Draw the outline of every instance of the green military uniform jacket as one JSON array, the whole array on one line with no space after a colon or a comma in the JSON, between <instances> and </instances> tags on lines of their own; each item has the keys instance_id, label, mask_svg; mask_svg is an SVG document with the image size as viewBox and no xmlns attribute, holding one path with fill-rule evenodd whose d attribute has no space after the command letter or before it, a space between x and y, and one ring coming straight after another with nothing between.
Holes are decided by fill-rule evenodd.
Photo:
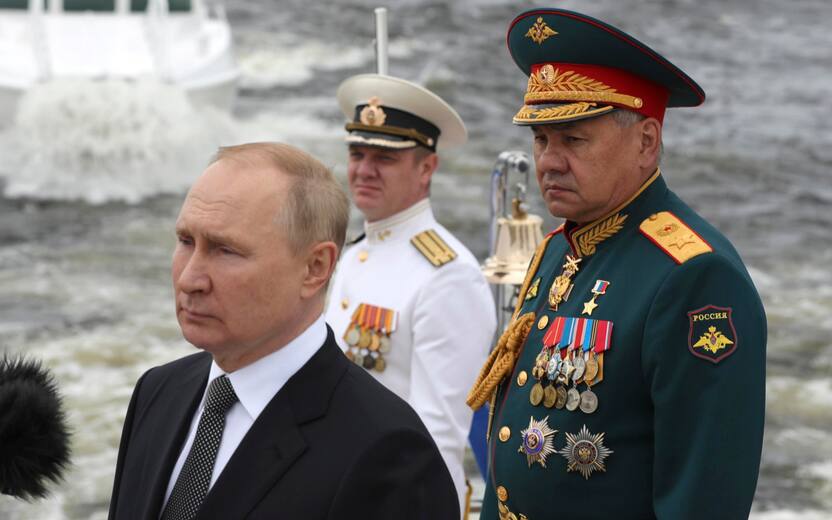
<instances>
[{"instance_id":1,"label":"green military uniform jacket","mask_svg":"<svg viewBox=\"0 0 832 520\"><path fill-rule=\"evenodd\" d=\"M494 395L489 433L489 469L481 519L617 519L725 520L747 518L755 490L761 452L764 418L766 322L762 303L739 256L728 240L669 190L658 170L628 203L594 222L581 226L569 222L551 234L530 268L516 319L533 312L534 320L509 378L502 381ZM593 412L593 399L580 399L577 409L573 398L591 388L581 378L575 385L576 356L604 367L590 382L597 404ZM536 363L545 367L541 387L552 386L544 401L535 406L530 401L537 379ZM573 367L567 385L549 383L551 369L568 372ZM575 272L555 284L556 278L564 274L567 255L580 259ZM576 390L566 406L561 396L551 403L557 387ZM549 301L552 284L561 287L561 301L554 311ZM546 339L551 356L539 358Z\"/></svg>"}]
</instances>

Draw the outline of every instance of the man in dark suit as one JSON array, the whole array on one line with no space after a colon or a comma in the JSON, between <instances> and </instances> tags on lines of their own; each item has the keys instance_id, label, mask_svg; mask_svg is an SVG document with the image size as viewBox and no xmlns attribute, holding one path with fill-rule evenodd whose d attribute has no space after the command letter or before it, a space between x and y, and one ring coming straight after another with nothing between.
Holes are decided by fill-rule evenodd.
<instances>
[{"instance_id":1,"label":"man in dark suit","mask_svg":"<svg viewBox=\"0 0 832 520\"><path fill-rule=\"evenodd\" d=\"M348 200L326 167L302 151L283 144L260 143L223 148L190 190L175 226L178 240L172 260L177 317L186 340L204 351L149 370L138 381L125 418L109 515L109 519L245 519L458 518L459 511L453 483L435 445L419 418L406 404L345 358L322 317L326 288L344 240L348 214Z\"/></svg>"}]
</instances>

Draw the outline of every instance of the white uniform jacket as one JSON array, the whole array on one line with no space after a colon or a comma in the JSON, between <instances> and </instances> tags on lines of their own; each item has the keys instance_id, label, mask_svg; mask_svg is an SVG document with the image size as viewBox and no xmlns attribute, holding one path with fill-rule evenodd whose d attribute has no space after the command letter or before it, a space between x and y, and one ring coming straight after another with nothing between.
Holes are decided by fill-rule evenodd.
<instances>
[{"instance_id":1,"label":"white uniform jacket","mask_svg":"<svg viewBox=\"0 0 832 520\"><path fill-rule=\"evenodd\" d=\"M344 337L356 309L361 303L396 311L397 327L390 335L390 351L385 354L386 366L383 371L367 370L377 379L409 403L417 412L434 438L453 478L462 506L466 490L463 466L463 456L473 412L464 401L488 353L496 327L496 315L492 293L473 254L435 219L428 199L424 199L406 210L384 220L365 224L365 237L345 250L334 276L326 312L326 320L331 326L342 349L348 348ZM431 229L457 254L454 259L437 267L410 242L413 236Z\"/></svg>"}]
</instances>

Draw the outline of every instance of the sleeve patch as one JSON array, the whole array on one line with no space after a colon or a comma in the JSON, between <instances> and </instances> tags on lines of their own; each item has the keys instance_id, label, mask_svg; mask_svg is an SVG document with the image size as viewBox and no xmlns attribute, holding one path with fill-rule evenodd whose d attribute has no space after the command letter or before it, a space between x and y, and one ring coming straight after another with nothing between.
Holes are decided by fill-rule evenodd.
<instances>
[{"instance_id":1,"label":"sleeve patch","mask_svg":"<svg viewBox=\"0 0 832 520\"><path fill-rule=\"evenodd\" d=\"M732 309L727 307L720 307L712 305L708 305L697 310L688 312L690 327L688 345L689 351L695 356L709 361L716 364L729 356L736 351L738 344L738 339L732 319Z\"/></svg>"},{"instance_id":2,"label":"sleeve patch","mask_svg":"<svg viewBox=\"0 0 832 520\"><path fill-rule=\"evenodd\" d=\"M422 255L436 267L439 267L454 260L457 256L456 252L432 229L422 232L412 237L411 242Z\"/></svg>"},{"instance_id":3,"label":"sleeve patch","mask_svg":"<svg viewBox=\"0 0 832 520\"><path fill-rule=\"evenodd\" d=\"M639 228L642 233L668 255L675 260L677 264L681 264L694 257L703 254L713 252L712 247L701 237L672 213L665 211L652 215L643 221Z\"/></svg>"}]
</instances>

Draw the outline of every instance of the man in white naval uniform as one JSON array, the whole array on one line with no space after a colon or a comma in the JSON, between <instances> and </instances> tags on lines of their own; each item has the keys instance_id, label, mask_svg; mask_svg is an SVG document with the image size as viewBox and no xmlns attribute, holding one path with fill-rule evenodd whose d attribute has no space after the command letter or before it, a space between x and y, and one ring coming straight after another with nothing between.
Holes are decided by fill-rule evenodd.
<instances>
[{"instance_id":1,"label":"man in white naval uniform","mask_svg":"<svg viewBox=\"0 0 832 520\"><path fill-rule=\"evenodd\" d=\"M408 402L423 420L438 446L456 485L462 510L465 506L466 486L462 461L473 412L464 404L467 392L488 352L497 323L492 294L473 254L434 218L429 199L430 180L438 165L436 150L464 144L468 135L458 114L434 93L401 79L365 73L348 79L339 88L337 97L342 110L351 122L347 123L349 152L348 179L353 202L365 217L364 235L345 250L335 275L325 315L347 356Z\"/></svg>"}]
</instances>

